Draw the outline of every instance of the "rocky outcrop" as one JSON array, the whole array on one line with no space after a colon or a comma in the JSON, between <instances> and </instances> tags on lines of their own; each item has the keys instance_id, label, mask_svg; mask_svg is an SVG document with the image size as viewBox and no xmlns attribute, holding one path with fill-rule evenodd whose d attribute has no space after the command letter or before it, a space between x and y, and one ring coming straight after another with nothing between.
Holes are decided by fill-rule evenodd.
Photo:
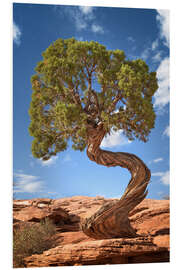
<instances>
[{"instance_id":1,"label":"rocky outcrop","mask_svg":"<svg viewBox=\"0 0 180 270\"><path fill-rule=\"evenodd\" d=\"M132 225L137 231L138 235L150 235L153 239L153 243L157 244L160 247L166 247L169 251L169 229L170 231L169 216L170 212L169 205L169 200L154 200L146 199L130 213L129 218Z\"/></svg>"},{"instance_id":2,"label":"rocky outcrop","mask_svg":"<svg viewBox=\"0 0 180 270\"><path fill-rule=\"evenodd\" d=\"M83 219L91 216L106 203L111 202L117 202L119 199L106 199L102 197L96 197L77 196L69 198L63 198L55 200L46 199L26 200L14 200L14 227L24 223L38 222L47 217L51 218L56 225L57 232L53 237L55 247L46 251L42 254L36 254L24 259L26 267L30 267L72 265L86 265L109 264L160 262L169 262L169 200L156 200L146 199L133 209L129 214L129 219L131 224L138 236L135 238L122 238L98 240L89 237L82 232L80 224Z\"/></svg>"},{"instance_id":3,"label":"rocky outcrop","mask_svg":"<svg viewBox=\"0 0 180 270\"><path fill-rule=\"evenodd\" d=\"M166 249L157 247L156 245L152 243L151 239L140 238L134 239L117 239L89 241L81 243L76 244L72 244L62 245L45 252L41 255L34 255L25 259L26 264L30 267L38 266L42 267L49 266L75 265L110 264L117 264L135 262L143 262L136 257L142 256L147 257L151 261L156 262L158 257L159 260L166 259L167 253ZM156 254L156 256L153 255Z\"/></svg>"},{"instance_id":4,"label":"rocky outcrop","mask_svg":"<svg viewBox=\"0 0 180 270\"><path fill-rule=\"evenodd\" d=\"M21 221L38 222L46 218L52 219L55 223L56 223L67 220L69 216L68 213L57 204L54 205L50 199L37 199L35 200L15 201L13 205L14 216L14 220L19 221L17 220Z\"/></svg>"}]
</instances>

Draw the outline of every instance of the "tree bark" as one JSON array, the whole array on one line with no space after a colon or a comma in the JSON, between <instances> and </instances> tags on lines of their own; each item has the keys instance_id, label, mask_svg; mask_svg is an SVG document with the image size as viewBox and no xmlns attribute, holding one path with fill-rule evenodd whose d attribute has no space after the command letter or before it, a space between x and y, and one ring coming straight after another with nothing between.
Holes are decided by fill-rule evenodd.
<instances>
[{"instance_id":1,"label":"tree bark","mask_svg":"<svg viewBox=\"0 0 180 270\"><path fill-rule=\"evenodd\" d=\"M94 126L88 125L87 132L88 130L88 141L87 154L90 160L94 161L98 164L110 167L116 166L120 166L129 170L131 174L131 178L127 187L123 195L118 202L112 203L108 203L104 205L94 214L90 218L84 219L81 223L81 227L84 233L89 236L93 238L98 239L126 237L137 237L136 231L131 227L128 217L129 212L145 198L147 194L146 188L149 182L151 175L150 171L147 167L142 160L133 154L126 153L120 152L115 153L110 151L103 150L99 147L105 135L105 131L101 122L99 125Z\"/></svg>"}]
</instances>

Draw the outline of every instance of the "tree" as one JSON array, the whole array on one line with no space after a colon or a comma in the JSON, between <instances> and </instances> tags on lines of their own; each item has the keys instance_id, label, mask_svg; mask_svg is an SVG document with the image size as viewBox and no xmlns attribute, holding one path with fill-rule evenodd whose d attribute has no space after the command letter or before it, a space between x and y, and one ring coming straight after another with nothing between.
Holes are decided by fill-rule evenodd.
<instances>
[{"instance_id":1,"label":"tree","mask_svg":"<svg viewBox=\"0 0 180 270\"><path fill-rule=\"evenodd\" d=\"M31 123L29 129L30 135L34 137L32 144L32 152L35 157L45 160L58 153L67 149L68 142L71 138L73 149L83 151L87 146L87 154L90 160L94 161L99 164L109 167L114 166L120 166L129 170L132 176L124 194L117 204L103 206L96 214L82 223L82 228L85 233L95 238L109 238L120 236L135 236L136 234L129 222L128 214L138 203L144 199L147 193L146 188L150 178L150 171L143 162L136 156L132 154L119 152L115 153L101 149L100 145L104 137L113 130L122 130L129 140L138 139L147 142L149 133L154 126L155 118L155 113L153 109L152 98L155 92L158 88L156 72L150 72L146 63L142 59L132 60L126 59L124 52L120 50L107 50L105 46L93 41L88 42L75 40L74 38L64 40L59 39L50 45L42 54L43 60L38 63L35 69L36 73L31 79L33 92L29 113L31 118ZM109 224L107 229L105 224ZM116 215L116 219L112 218Z\"/></svg>"}]
</instances>

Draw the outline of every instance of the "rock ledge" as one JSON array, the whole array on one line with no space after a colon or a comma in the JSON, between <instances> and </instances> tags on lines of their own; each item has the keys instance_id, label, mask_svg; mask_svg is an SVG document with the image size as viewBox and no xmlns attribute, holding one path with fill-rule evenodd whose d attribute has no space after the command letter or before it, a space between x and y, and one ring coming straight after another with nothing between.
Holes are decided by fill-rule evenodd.
<instances>
[{"instance_id":1,"label":"rock ledge","mask_svg":"<svg viewBox=\"0 0 180 270\"><path fill-rule=\"evenodd\" d=\"M142 202L130 212L129 217L132 227L136 230L139 237L135 238L122 238L99 240L93 239L84 234L81 229L80 224L81 220L90 216L96 212L101 206L108 202L115 202L119 199L107 199L100 197L75 196L70 198L64 198L55 200L47 199L23 200L14 200L13 208L14 222L14 226L20 226L26 223L32 223L39 222L48 216L56 225L56 234L53 236L55 247L46 251L41 254L35 254L24 259L26 267L37 267L77 265L119 264L138 263L169 262L169 200L156 200L146 199Z\"/></svg>"}]
</instances>

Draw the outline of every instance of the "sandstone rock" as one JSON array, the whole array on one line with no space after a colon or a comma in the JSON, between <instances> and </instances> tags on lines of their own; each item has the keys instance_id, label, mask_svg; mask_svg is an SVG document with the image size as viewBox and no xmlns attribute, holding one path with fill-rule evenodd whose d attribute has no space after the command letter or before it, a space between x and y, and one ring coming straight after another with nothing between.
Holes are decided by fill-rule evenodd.
<instances>
[{"instance_id":1,"label":"sandstone rock","mask_svg":"<svg viewBox=\"0 0 180 270\"><path fill-rule=\"evenodd\" d=\"M89 216L90 216L95 212L105 203L113 200L104 199L104 198L99 196L95 197L81 196L74 196L70 198L66 198L58 199L54 201L54 205L58 204L69 213L69 215L76 217L82 218Z\"/></svg>"},{"instance_id":2,"label":"sandstone rock","mask_svg":"<svg viewBox=\"0 0 180 270\"><path fill-rule=\"evenodd\" d=\"M107 264L114 264L130 263L134 260L139 261L133 258L144 255L143 256L148 258L152 262L156 261L154 254L159 255L166 252L166 248L162 248L158 247L149 239L144 238L138 239L112 239L89 241L85 242L76 244L70 244L62 245L44 252L43 254L37 255L33 255L25 259L25 263L27 267L33 267L40 266L38 267L49 266L76 265L84 265ZM169 260L168 259L168 254L164 255L165 259Z\"/></svg>"},{"instance_id":3,"label":"sandstone rock","mask_svg":"<svg viewBox=\"0 0 180 270\"><path fill-rule=\"evenodd\" d=\"M59 207L51 205L52 200L48 199L37 199L39 200L26 201L22 202L24 201L19 202L15 201L13 210L14 212L13 216L16 221L18 220L21 221L38 222L48 217L48 218L52 219L55 223L65 220L67 220L69 217L68 213L63 209Z\"/></svg>"},{"instance_id":4,"label":"sandstone rock","mask_svg":"<svg viewBox=\"0 0 180 270\"><path fill-rule=\"evenodd\" d=\"M149 235L153 237L153 242L157 244L159 247L163 246L169 249L169 230L170 226L169 221L169 200L156 200L146 199L138 205L130 214L130 221L132 226L137 230L137 234L142 235Z\"/></svg>"},{"instance_id":5,"label":"sandstone rock","mask_svg":"<svg viewBox=\"0 0 180 270\"><path fill-rule=\"evenodd\" d=\"M81 220L86 217L90 216L94 213L105 203L109 201L110 200L104 199L105 198L99 196L95 197L81 196L74 196L70 198L64 198L58 199L53 202L54 208L56 205L60 205L62 209L63 209L68 212L72 231L77 231L81 230L80 225ZM67 231L69 225L66 225L62 227L64 228L60 228L61 231Z\"/></svg>"},{"instance_id":6,"label":"sandstone rock","mask_svg":"<svg viewBox=\"0 0 180 270\"><path fill-rule=\"evenodd\" d=\"M55 200L47 199L19 200L14 200L14 209L13 215L15 227L23 226L23 224L37 222L46 217L52 218L56 224L57 232L53 237L55 248L46 251L42 254L34 255L25 259L26 267L40 266L87 265L132 263L155 262L165 262L169 261L169 200L157 200L145 199L129 213L129 218L131 225L136 231L139 237L131 239L123 238L100 240L93 239L84 234L81 230L80 224L81 220L92 215L103 205L108 202L115 202L119 199L105 199L102 197L75 196L70 198L63 198Z\"/></svg>"},{"instance_id":7,"label":"sandstone rock","mask_svg":"<svg viewBox=\"0 0 180 270\"><path fill-rule=\"evenodd\" d=\"M81 231L78 231L74 232L67 232L57 233L54 238L54 239L56 246L62 245L73 244L85 242L89 241L93 241L95 239L90 238Z\"/></svg>"}]
</instances>

